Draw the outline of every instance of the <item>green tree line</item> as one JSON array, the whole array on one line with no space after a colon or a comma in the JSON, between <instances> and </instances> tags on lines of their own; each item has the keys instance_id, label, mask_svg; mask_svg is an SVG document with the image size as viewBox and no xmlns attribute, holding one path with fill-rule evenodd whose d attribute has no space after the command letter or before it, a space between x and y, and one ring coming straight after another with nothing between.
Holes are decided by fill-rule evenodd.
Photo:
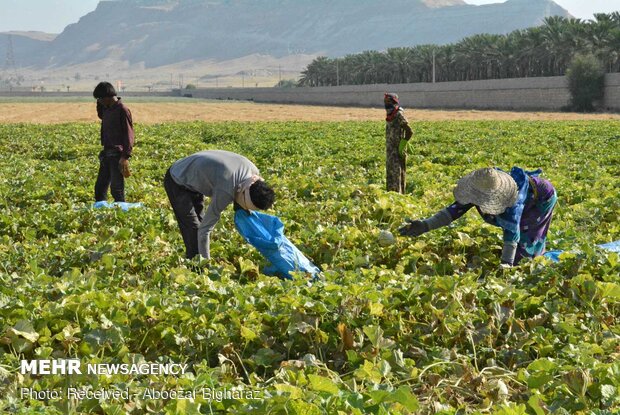
<instances>
[{"instance_id":1,"label":"green tree line","mask_svg":"<svg viewBox=\"0 0 620 415\"><path fill-rule=\"evenodd\" d=\"M435 78L437 82L550 76L563 76L575 55L595 55L606 72L620 72L620 11L608 14L596 14L593 20L553 17L546 18L541 26L512 32L506 35L481 34L465 38L459 42L446 45L420 45L412 47L390 48L384 52L368 51L339 58L318 57L305 69L299 82L299 86L324 86L386 83L390 84L403 83L433 82L433 58L435 62Z\"/></svg>"}]
</instances>

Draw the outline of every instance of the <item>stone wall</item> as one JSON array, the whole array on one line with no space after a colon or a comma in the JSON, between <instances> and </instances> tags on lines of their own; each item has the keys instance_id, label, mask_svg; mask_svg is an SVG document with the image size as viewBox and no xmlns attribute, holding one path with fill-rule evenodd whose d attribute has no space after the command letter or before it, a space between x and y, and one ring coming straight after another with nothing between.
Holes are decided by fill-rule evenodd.
<instances>
[{"instance_id":1,"label":"stone wall","mask_svg":"<svg viewBox=\"0 0 620 415\"><path fill-rule=\"evenodd\" d=\"M417 108L472 109L559 111L569 103L570 95L565 77L542 77L540 78L526 78L478 81L405 84L385 84L350 86L306 88L210 88L147 93L141 92L126 92L120 95L128 97L144 97L189 96L202 99L252 101L267 103L375 107L382 106L383 92L397 92L404 107ZM601 107L608 111L620 111L620 73L606 74L605 85L605 97ZM0 96L25 97L49 97L92 96L90 92L60 92L0 91Z\"/></svg>"},{"instance_id":2,"label":"stone wall","mask_svg":"<svg viewBox=\"0 0 620 415\"><path fill-rule=\"evenodd\" d=\"M620 73L615 73L606 75L605 86L605 92L603 106L606 110L611 111L620 111Z\"/></svg>"},{"instance_id":3,"label":"stone wall","mask_svg":"<svg viewBox=\"0 0 620 415\"><path fill-rule=\"evenodd\" d=\"M195 98L223 100L248 100L257 102L295 104L353 106L374 107L381 106L383 93L388 91L399 93L403 107L420 108L472 109L518 110L537 110L556 111L569 104L570 96L565 77L543 77L539 78L529 78L477 81L405 84L388 85L384 84L353 86L302 88L210 88L179 91L183 95L190 95ZM606 110L620 111L620 74L608 74L606 78L606 98L603 104Z\"/></svg>"}]
</instances>

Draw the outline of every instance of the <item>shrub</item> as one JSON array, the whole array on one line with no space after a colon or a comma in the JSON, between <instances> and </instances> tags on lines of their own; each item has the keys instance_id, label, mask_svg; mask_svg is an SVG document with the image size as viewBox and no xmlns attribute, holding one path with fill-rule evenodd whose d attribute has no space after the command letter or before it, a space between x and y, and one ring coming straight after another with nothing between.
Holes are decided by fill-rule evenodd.
<instances>
[{"instance_id":1,"label":"shrub","mask_svg":"<svg viewBox=\"0 0 620 415\"><path fill-rule=\"evenodd\" d=\"M567 71L567 75L571 97L571 109L581 112L590 112L595 110L595 103L603 99L604 91L604 72L600 62L592 55L578 55L572 61Z\"/></svg>"},{"instance_id":2,"label":"shrub","mask_svg":"<svg viewBox=\"0 0 620 415\"><path fill-rule=\"evenodd\" d=\"M276 85L276 87L283 88L292 88L297 87L297 82L293 79L286 79L279 81Z\"/></svg>"}]
</instances>

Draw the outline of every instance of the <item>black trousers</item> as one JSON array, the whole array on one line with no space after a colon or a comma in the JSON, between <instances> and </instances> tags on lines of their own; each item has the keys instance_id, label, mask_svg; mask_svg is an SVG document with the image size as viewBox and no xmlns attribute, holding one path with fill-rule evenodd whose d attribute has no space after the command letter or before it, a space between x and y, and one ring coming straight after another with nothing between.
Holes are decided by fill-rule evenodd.
<instances>
[{"instance_id":1,"label":"black trousers","mask_svg":"<svg viewBox=\"0 0 620 415\"><path fill-rule=\"evenodd\" d=\"M177 220L178 224L186 249L186 257L191 259L199 254L197 230L203 218L204 212L204 197L201 193L194 192L184 187L177 184L172 178L168 169L164 178L164 186Z\"/></svg>"},{"instance_id":2,"label":"black trousers","mask_svg":"<svg viewBox=\"0 0 620 415\"><path fill-rule=\"evenodd\" d=\"M121 152L116 149L104 149L99 154L100 165L97 180L95 186L95 201L103 201L107 200L107 196L108 188L110 188L112 196L115 202L125 202L125 181L120 169L119 164L121 157Z\"/></svg>"}]
</instances>

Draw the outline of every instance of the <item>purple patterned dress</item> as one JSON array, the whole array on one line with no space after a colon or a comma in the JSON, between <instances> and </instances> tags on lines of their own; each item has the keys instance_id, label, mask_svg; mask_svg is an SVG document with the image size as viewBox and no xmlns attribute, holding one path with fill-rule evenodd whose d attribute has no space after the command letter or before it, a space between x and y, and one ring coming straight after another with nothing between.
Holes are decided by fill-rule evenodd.
<instances>
[{"instance_id":1,"label":"purple patterned dress","mask_svg":"<svg viewBox=\"0 0 620 415\"><path fill-rule=\"evenodd\" d=\"M504 242L517 242L517 249L514 264L518 263L524 257L532 258L543 255L545 251L546 238L553 214L554 208L557 202L557 194L552 184L547 180L532 175L528 175L529 186L524 203L524 208L519 221L519 225L516 231L508 229L498 223L498 216L485 214L476 206L472 204L463 205L456 202L447 208L453 220L458 219L475 206L485 222L503 228L504 232L503 238Z\"/></svg>"}]
</instances>

